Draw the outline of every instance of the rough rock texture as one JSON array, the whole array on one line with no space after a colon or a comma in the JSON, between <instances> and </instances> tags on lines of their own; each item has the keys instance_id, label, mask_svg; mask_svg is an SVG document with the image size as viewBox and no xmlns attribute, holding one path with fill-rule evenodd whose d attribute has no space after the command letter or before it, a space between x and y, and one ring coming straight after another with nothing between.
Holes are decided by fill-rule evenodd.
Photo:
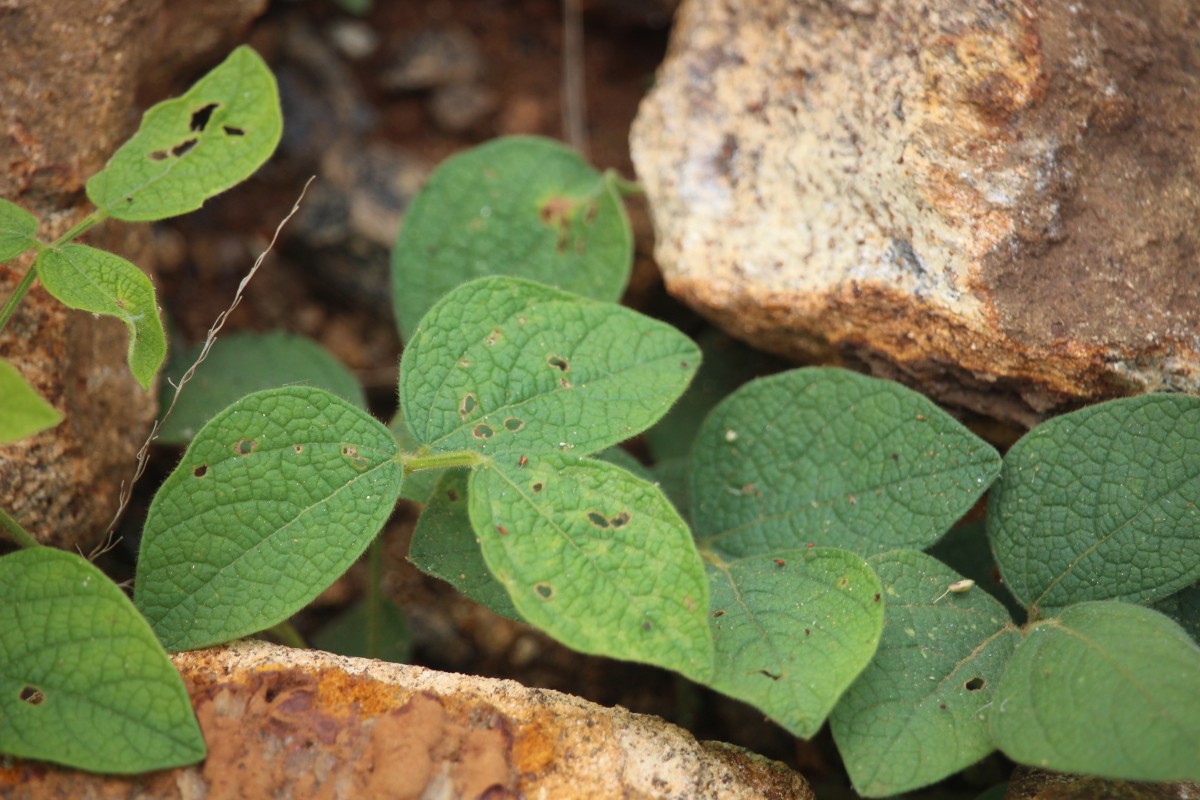
<instances>
[{"instance_id":1,"label":"rough rock texture","mask_svg":"<svg viewBox=\"0 0 1200 800\"><path fill-rule=\"evenodd\" d=\"M654 209L658 256L669 290L736 335L769 350L801 359L842 359L916 385L941 400L1022 426L1083 401L1148 390L1200 390L1200 86L1200 6L1192 0L1115 0L1101 4L1056 0L837 0L689 0L680 7L669 55L632 131L633 158Z\"/></svg>"},{"instance_id":2,"label":"rough rock texture","mask_svg":"<svg viewBox=\"0 0 1200 800\"><path fill-rule=\"evenodd\" d=\"M63 234L91 210L82 191L87 178L100 169L117 146L135 130L140 116L139 88L158 99L177 75L188 75L203 61L220 57L243 27L265 8L266 0L239 0L168 2L161 0L9 0L0 4L0 46L5 56L0 66L0 194L44 220L38 234L47 242ZM135 455L155 414L155 394L140 389L126 367L127 334L120 321L67 310L35 285L0 336L0 353L67 419L59 427L0 449L0 505L44 543L90 549L114 515L121 482L131 478ZM148 227L107 223L84 238L89 243L112 249L144 268L153 268ZM0 266L0 298L7 299L33 260L29 255Z\"/></svg>"},{"instance_id":3,"label":"rough rock texture","mask_svg":"<svg viewBox=\"0 0 1200 800\"><path fill-rule=\"evenodd\" d=\"M1200 784L1191 782L1161 783L1109 780L1095 777L1063 774L1038 770L1026 767L1018 767L1009 782L1004 800L1109 800L1192 800L1200 795Z\"/></svg>"},{"instance_id":4,"label":"rough rock texture","mask_svg":"<svg viewBox=\"0 0 1200 800\"><path fill-rule=\"evenodd\" d=\"M803 779L782 765L715 743L699 743L689 734L656 718L603 707L557 692L527 688L513 682L441 673L416 667L296 650L255 642L176 655L174 659L187 685L210 752L204 764L131 778L107 778L21 761L0 772L0 795L13 800L78 797L97 798L291 798L386 798L394 800L425 798L557 798L648 798L809 800L814 796Z\"/></svg>"}]
</instances>

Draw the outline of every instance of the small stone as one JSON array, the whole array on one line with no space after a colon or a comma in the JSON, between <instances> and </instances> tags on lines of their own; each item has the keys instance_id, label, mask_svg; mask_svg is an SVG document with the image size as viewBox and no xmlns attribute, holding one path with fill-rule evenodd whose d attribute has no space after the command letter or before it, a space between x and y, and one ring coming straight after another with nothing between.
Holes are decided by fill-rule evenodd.
<instances>
[{"instance_id":1,"label":"small stone","mask_svg":"<svg viewBox=\"0 0 1200 800\"><path fill-rule=\"evenodd\" d=\"M377 49L380 43L379 36L371 26L359 20L349 20L343 19L335 22L329 27L328 35L333 44L341 54L352 60L362 60L373 54Z\"/></svg>"},{"instance_id":2,"label":"small stone","mask_svg":"<svg viewBox=\"0 0 1200 800\"><path fill-rule=\"evenodd\" d=\"M406 40L380 76L380 86L389 91L406 91L423 90L458 83L473 82L483 71L483 58L474 36L463 28L425 29Z\"/></svg>"},{"instance_id":3,"label":"small stone","mask_svg":"<svg viewBox=\"0 0 1200 800\"><path fill-rule=\"evenodd\" d=\"M434 92L430 102L430 110L436 124L443 130L453 133L463 133L478 125L496 110L499 104L499 98L495 92L478 83L460 83L440 87Z\"/></svg>"}]
</instances>

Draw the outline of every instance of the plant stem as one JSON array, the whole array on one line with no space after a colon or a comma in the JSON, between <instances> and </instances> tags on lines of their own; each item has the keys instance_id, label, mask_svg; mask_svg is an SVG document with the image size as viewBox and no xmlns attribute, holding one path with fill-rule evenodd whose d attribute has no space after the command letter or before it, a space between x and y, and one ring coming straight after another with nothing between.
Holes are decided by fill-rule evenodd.
<instances>
[{"instance_id":1,"label":"plant stem","mask_svg":"<svg viewBox=\"0 0 1200 800\"><path fill-rule=\"evenodd\" d=\"M368 658L381 658L381 646L382 610L383 547L380 535L373 540L369 552L369 572L366 599L366 654Z\"/></svg>"},{"instance_id":2,"label":"plant stem","mask_svg":"<svg viewBox=\"0 0 1200 800\"><path fill-rule=\"evenodd\" d=\"M284 644L288 646L300 649L307 649L307 645L303 638L289 620L285 620L270 628L265 631L278 639Z\"/></svg>"},{"instance_id":3,"label":"plant stem","mask_svg":"<svg viewBox=\"0 0 1200 800\"><path fill-rule=\"evenodd\" d=\"M31 287L37 275L36 265L31 265L16 287L0 312L0 331L4 328L19 304Z\"/></svg>"},{"instance_id":4,"label":"plant stem","mask_svg":"<svg viewBox=\"0 0 1200 800\"><path fill-rule=\"evenodd\" d=\"M622 196L640 195L644 193L644 188L640 182L624 178L621 174L614 169L609 168L605 173L605 178L617 191Z\"/></svg>"},{"instance_id":5,"label":"plant stem","mask_svg":"<svg viewBox=\"0 0 1200 800\"><path fill-rule=\"evenodd\" d=\"M51 246L51 248L58 248L70 242L91 228L108 218L108 213L97 209L90 214L57 239Z\"/></svg>"},{"instance_id":6,"label":"plant stem","mask_svg":"<svg viewBox=\"0 0 1200 800\"><path fill-rule=\"evenodd\" d=\"M401 453L396 456L396 460L404 467L405 474L415 471L430 469L477 466L487 462L486 457L474 451L460 451L448 453L423 453L419 451L415 453Z\"/></svg>"},{"instance_id":7,"label":"plant stem","mask_svg":"<svg viewBox=\"0 0 1200 800\"><path fill-rule=\"evenodd\" d=\"M19 522L2 509L0 509L0 527L3 527L14 541L20 546L28 549L43 546L38 542L21 526Z\"/></svg>"}]
</instances>

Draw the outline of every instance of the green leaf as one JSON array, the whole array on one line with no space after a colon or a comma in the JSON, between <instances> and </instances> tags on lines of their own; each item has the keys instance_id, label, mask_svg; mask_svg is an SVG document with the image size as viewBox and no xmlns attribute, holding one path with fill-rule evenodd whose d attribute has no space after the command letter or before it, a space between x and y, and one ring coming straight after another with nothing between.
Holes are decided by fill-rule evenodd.
<instances>
[{"instance_id":1,"label":"green leaf","mask_svg":"<svg viewBox=\"0 0 1200 800\"><path fill-rule=\"evenodd\" d=\"M251 48L242 45L180 97L156 104L145 113L138 131L116 151L104 169L87 180L86 191L92 203L114 218L132 221L160 220L199 209L205 200L247 179L271 156L281 137L282 119L276 82L268 67Z\"/></svg>"},{"instance_id":2,"label":"green leaf","mask_svg":"<svg viewBox=\"0 0 1200 800\"><path fill-rule=\"evenodd\" d=\"M417 440L437 452L472 450L499 458L567 450L585 456L635 435L654 423L684 390L698 366L700 353L693 343L674 328L617 305L588 300L525 280L492 276L461 286L435 304L404 351L401 367L400 390L404 420Z\"/></svg>"},{"instance_id":3,"label":"green leaf","mask_svg":"<svg viewBox=\"0 0 1200 800\"><path fill-rule=\"evenodd\" d=\"M925 551L966 578L973 580L980 589L985 591L1001 602L1015 623L1023 625L1027 618L1027 610L1012 595L1002 581L987 537L985 521L981 520L961 523L951 528L944 537Z\"/></svg>"},{"instance_id":4,"label":"green leaf","mask_svg":"<svg viewBox=\"0 0 1200 800\"><path fill-rule=\"evenodd\" d=\"M0 359L0 397L5 398L0 411L0 445L13 442L55 426L61 422L63 415L48 403L25 381L16 368L4 359Z\"/></svg>"},{"instance_id":5,"label":"green leaf","mask_svg":"<svg viewBox=\"0 0 1200 800\"><path fill-rule=\"evenodd\" d=\"M590 168L574 151L555 141L531 137L501 138L452 157L437 169L408 209L392 255L394 306L402 339L410 340L420 320L438 299L457 286L479 277L498 274L529 278L598 300L615 301L622 295L632 265L632 236L622 203L611 179Z\"/></svg>"},{"instance_id":6,"label":"green leaf","mask_svg":"<svg viewBox=\"0 0 1200 800\"><path fill-rule=\"evenodd\" d=\"M112 253L80 244L67 244L60 248L43 250L38 256L36 264L42 284L49 293L68 307L119 318L128 327L130 336L128 363L135 378L143 388L148 388L166 356L166 338L158 310L153 286L149 278L132 263Z\"/></svg>"},{"instance_id":7,"label":"green leaf","mask_svg":"<svg viewBox=\"0 0 1200 800\"><path fill-rule=\"evenodd\" d=\"M205 745L182 681L148 625L119 588L88 561L71 553L44 547L19 551L0 558L0 752L103 773L139 773L197 762L205 756Z\"/></svg>"},{"instance_id":8,"label":"green leaf","mask_svg":"<svg viewBox=\"0 0 1200 800\"><path fill-rule=\"evenodd\" d=\"M866 797L882 797L905 792L936 782L978 761L994 749L985 717L1006 662L1021 637L1002 605L978 587L962 592L946 591L963 577L926 554L909 550L877 555L868 560L885 588L886 613L878 652L832 712L831 729L856 791Z\"/></svg>"},{"instance_id":9,"label":"green leaf","mask_svg":"<svg viewBox=\"0 0 1200 800\"><path fill-rule=\"evenodd\" d=\"M654 664L703 681L712 670L712 642L706 619L708 587L701 561L686 526L658 488L609 463L557 453L530 456L524 465L507 459L473 471L469 486L469 515L490 570L506 588L519 615L566 645L582 652Z\"/></svg>"},{"instance_id":10,"label":"green leaf","mask_svg":"<svg viewBox=\"0 0 1200 800\"><path fill-rule=\"evenodd\" d=\"M707 329L697 338L703 361L689 390L667 414L645 433L644 437L655 462L673 458L685 458L690 456L696 434L705 418L719 402L752 378L780 371L785 365L777 359L752 348L715 329Z\"/></svg>"},{"instance_id":11,"label":"green leaf","mask_svg":"<svg viewBox=\"0 0 1200 800\"><path fill-rule=\"evenodd\" d=\"M1200 584L1194 584L1168 597L1154 603L1152 608L1168 616L1182 626L1194 640L1200 641Z\"/></svg>"},{"instance_id":12,"label":"green leaf","mask_svg":"<svg viewBox=\"0 0 1200 800\"><path fill-rule=\"evenodd\" d=\"M716 649L714 673L709 685L716 690L754 705L796 736L808 738L816 733L841 695L874 656L884 619L878 577L857 554L834 548L800 548L707 565L711 596L710 624Z\"/></svg>"},{"instance_id":13,"label":"green leaf","mask_svg":"<svg viewBox=\"0 0 1200 800\"><path fill-rule=\"evenodd\" d=\"M369 645L371 622L368 603L365 599L357 603L349 610L322 628L312 639L313 645L325 651L347 656L375 658L395 663L406 663L410 657L411 643L407 622L400 608L393 602L384 597L380 605L380 615L376 623L377 650L373 653Z\"/></svg>"},{"instance_id":14,"label":"green leaf","mask_svg":"<svg viewBox=\"0 0 1200 800\"><path fill-rule=\"evenodd\" d=\"M359 557L390 515L400 491L402 476L394 439L385 427L348 402L320 389L290 387L250 394L220 413L198 432L179 465L162 486L150 507L142 540L134 600L169 651L194 649L253 633L285 620L315 597Z\"/></svg>"},{"instance_id":15,"label":"green leaf","mask_svg":"<svg viewBox=\"0 0 1200 800\"><path fill-rule=\"evenodd\" d=\"M255 391L287 385L308 385L328 390L366 411L366 403L362 389L355 377L327 350L306 337L278 332L261 334L247 333L226 334L215 342L208 355L181 393L173 411L163 424L157 439L165 443L186 444L200 427L218 412L242 396ZM203 345L198 344L172 357L165 370L160 395L160 409L168 408L174 395L174 387L199 356Z\"/></svg>"},{"instance_id":16,"label":"green leaf","mask_svg":"<svg viewBox=\"0 0 1200 800\"><path fill-rule=\"evenodd\" d=\"M935 542L984 492L999 470L1000 458L993 449L922 396L895 383L829 367L794 370L747 384L716 407L703 424L693 449L690 493L697 536L703 545L736 557L812 545L844 547L865 556L897 548L922 548Z\"/></svg>"},{"instance_id":17,"label":"green leaf","mask_svg":"<svg viewBox=\"0 0 1200 800\"><path fill-rule=\"evenodd\" d=\"M1146 395L1102 404L1048 420L1011 447L990 503L989 534L1006 585L1025 606L1045 612L1082 601L1111 599L1152 602L1200 580L1200 443L1200 398L1174 394Z\"/></svg>"},{"instance_id":18,"label":"green leaf","mask_svg":"<svg viewBox=\"0 0 1200 800\"><path fill-rule=\"evenodd\" d=\"M468 513L468 472L464 470L445 470L431 495L413 533L408 558L423 573L448 582L469 598L498 614L518 621L522 621L505 588L492 574L485 561Z\"/></svg>"},{"instance_id":19,"label":"green leaf","mask_svg":"<svg viewBox=\"0 0 1200 800\"><path fill-rule=\"evenodd\" d=\"M5 199L0 199L0 263L20 255L35 245L38 222L36 218L23 208Z\"/></svg>"},{"instance_id":20,"label":"green leaf","mask_svg":"<svg viewBox=\"0 0 1200 800\"><path fill-rule=\"evenodd\" d=\"M1080 603L1032 627L1011 658L998 687L990 715L992 735L1000 748L1013 760L1046 769L1118 779L1154 781L1200 780L1200 713L1196 713L1200 689L1200 649L1177 624L1151 609L1114 601Z\"/></svg>"}]
</instances>

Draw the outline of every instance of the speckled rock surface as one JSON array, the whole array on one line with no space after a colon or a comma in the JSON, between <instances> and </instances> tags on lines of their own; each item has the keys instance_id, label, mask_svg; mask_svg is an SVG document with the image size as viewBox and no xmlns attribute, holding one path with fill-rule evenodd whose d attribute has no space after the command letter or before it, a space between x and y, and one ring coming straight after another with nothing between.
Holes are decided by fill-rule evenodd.
<instances>
[{"instance_id":1,"label":"speckled rock surface","mask_svg":"<svg viewBox=\"0 0 1200 800\"><path fill-rule=\"evenodd\" d=\"M1106 3L928 0L763 0L686 0L677 15L670 53L631 133L634 162L654 209L658 256L669 290L734 334L768 350L805 360L843 360L919 387L941 401L1022 426L1081 402L1149 390L1200 390L1200 108L1200 7L1190 0L1116 0Z\"/></svg>"},{"instance_id":2,"label":"speckled rock surface","mask_svg":"<svg viewBox=\"0 0 1200 800\"><path fill-rule=\"evenodd\" d=\"M0 196L17 203L44 221L38 233L46 242L63 234L89 211L83 185L139 123L138 91L164 92L174 78L197 68L199 58L222 56L240 30L265 8L266 0L166 3L161 0L15 0L0 5L0 45L5 55L0 68ZM135 457L156 412L155 395L139 388L126 367L127 333L120 321L68 310L35 285L0 336L0 352L66 419L57 428L0 448L0 505L44 543L87 550L97 542L115 513L121 482L131 479ZM107 223L84 238L88 243L114 250L145 269L153 269L148 227ZM6 299L33 262L30 254L0 266L0 298Z\"/></svg>"},{"instance_id":3,"label":"speckled rock surface","mask_svg":"<svg viewBox=\"0 0 1200 800\"><path fill-rule=\"evenodd\" d=\"M716 743L698 743L691 735L656 718L603 707L553 691L526 688L514 682L472 677L247 641L173 657L187 685L210 752L204 764L131 778L100 777L23 761L0 771L0 795L17 800L56 798L191 798L257 800L264 798L386 798L394 800L425 798L554 798L558 800L620 798L810 800L813 796L804 779L781 765Z\"/></svg>"}]
</instances>

